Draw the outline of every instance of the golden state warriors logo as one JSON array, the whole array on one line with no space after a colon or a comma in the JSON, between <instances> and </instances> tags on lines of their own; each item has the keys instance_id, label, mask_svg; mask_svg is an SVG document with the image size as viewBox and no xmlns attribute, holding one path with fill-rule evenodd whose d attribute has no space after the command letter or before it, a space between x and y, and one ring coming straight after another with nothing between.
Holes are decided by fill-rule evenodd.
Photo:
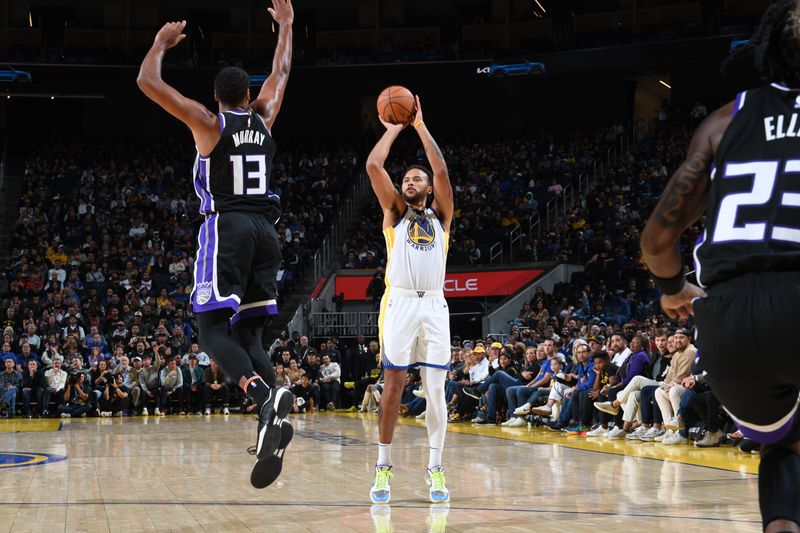
<instances>
[{"instance_id":1,"label":"golden state warriors logo","mask_svg":"<svg viewBox=\"0 0 800 533\"><path fill-rule=\"evenodd\" d=\"M425 251L432 249L435 243L435 230L433 224L426 218L415 218L410 223L407 230L408 242L414 249Z\"/></svg>"},{"instance_id":2,"label":"golden state warriors logo","mask_svg":"<svg viewBox=\"0 0 800 533\"><path fill-rule=\"evenodd\" d=\"M20 452L0 452L0 469L23 467L38 465L57 462L67 459L66 456L42 453Z\"/></svg>"}]
</instances>

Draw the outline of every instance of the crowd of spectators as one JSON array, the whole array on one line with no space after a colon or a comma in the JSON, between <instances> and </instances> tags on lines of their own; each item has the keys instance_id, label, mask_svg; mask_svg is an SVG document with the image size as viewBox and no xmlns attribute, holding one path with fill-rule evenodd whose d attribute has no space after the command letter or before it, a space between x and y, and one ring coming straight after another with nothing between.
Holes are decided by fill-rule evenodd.
<instances>
[{"instance_id":1,"label":"crowd of spectators","mask_svg":"<svg viewBox=\"0 0 800 533\"><path fill-rule=\"evenodd\" d=\"M593 126L556 130L551 128L533 129L496 136L443 139L441 143L454 192L455 207L448 264L474 264L487 263L490 248L497 242L506 241L508 233L516 228L527 233L531 216L542 211L550 200L560 195L568 184L576 185L579 177L592 171L594 162L611 146L616 146L625 129L620 125L608 126ZM364 209L348 240L343 245L340 268L372 268L385 265L386 254L381 229L381 211L375 200ZM387 161L386 168L390 176L398 180L407 166L426 160L420 145L400 140ZM518 257L528 260L533 259L528 249Z\"/></svg>"},{"instance_id":2,"label":"crowd of spectators","mask_svg":"<svg viewBox=\"0 0 800 533\"><path fill-rule=\"evenodd\" d=\"M1 303L5 346L2 356L13 369L4 383L5 413L12 417L23 398L39 404L37 414L54 414L67 399L60 372L51 386L44 383L59 355L64 357L61 364L86 375L86 382L69 390L73 396L84 387L95 391L90 410L76 413L110 412L99 405L105 397L104 383L111 387L110 402L118 389L130 402L117 398L124 407L113 412L141 412L144 407L137 399L136 382L127 377L127 368L134 368L137 356L144 365L148 356L159 371L180 359L175 370L145 385L156 395L168 384L177 390L167 393L177 412L197 412L206 378L200 372L181 374L192 366L189 357L196 332L190 301L198 215L197 198L191 186L192 148L165 139L158 143L74 140L69 144L50 144L26 162L19 208L5 280L7 290ZM271 188L282 198L283 216L277 226L284 260L278 275L280 303L303 273L310 254L329 226L341 197L358 171L356 150L344 142L336 146L313 145L283 146L273 165ZM122 369L126 372L121 388L102 374ZM30 359L36 363L34 386L27 386ZM209 367L208 357L199 350L201 368ZM33 415L26 401L24 414ZM163 414L164 404L154 406ZM158 357L159 348L167 352Z\"/></svg>"}]
</instances>

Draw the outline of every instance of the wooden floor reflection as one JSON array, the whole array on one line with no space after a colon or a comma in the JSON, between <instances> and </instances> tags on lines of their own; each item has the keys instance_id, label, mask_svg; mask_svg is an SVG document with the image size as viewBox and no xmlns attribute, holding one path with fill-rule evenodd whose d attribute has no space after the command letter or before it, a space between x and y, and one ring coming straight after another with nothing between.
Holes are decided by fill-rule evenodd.
<instances>
[{"instance_id":1,"label":"wooden floor reflection","mask_svg":"<svg viewBox=\"0 0 800 533\"><path fill-rule=\"evenodd\" d=\"M64 424L35 421L0 422L0 475L0 531L72 532L199 531L315 532L468 532L529 531L546 532L647 531L760 532L757 495L757 458L727 448L701 451L685 446L670 448L656 443L594 442L525 428L473 427L462 425L449 428L444 462L452 500L450 506L431 506L424 481L427 441L424 425L410 420L398 426L393 453L395 465L392 506L370 506L368 495L376 452L377 420L374 415L322 414L292 417L296 436L286 453L283 474L273 486L261 491L251 488L248 481L253 459L244 450L255 438L255 419L238 415L224 416L69 420Z\"/></svg>"}]
</instances>

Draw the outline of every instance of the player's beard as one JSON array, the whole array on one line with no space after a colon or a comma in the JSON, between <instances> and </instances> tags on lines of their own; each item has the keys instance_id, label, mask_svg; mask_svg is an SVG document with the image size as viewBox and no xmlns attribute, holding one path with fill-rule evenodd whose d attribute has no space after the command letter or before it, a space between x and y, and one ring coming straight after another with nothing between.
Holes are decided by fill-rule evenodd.
<instances>
[{"instance_id":1,"label":"player's beard","mask_svg":"<svg viewBox=\"0 0 800 533\"><path fill-rule=\"evenodd\" d=\"M411 195L406 191L403 192L403 197L406 202L411 205L415 205L424 204L427 197L427 191L423 190L418 192L415 194Z\"/></svg>"}]
</instances>

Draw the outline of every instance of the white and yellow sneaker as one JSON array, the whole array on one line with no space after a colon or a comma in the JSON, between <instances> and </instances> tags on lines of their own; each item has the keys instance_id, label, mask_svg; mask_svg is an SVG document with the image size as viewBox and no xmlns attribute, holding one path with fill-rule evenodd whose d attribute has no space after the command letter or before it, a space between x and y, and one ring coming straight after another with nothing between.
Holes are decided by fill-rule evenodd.
<instances>
[{"instance_id":1,"label":"white and yellow sneaker","mask_svg":"<svg viewBox=\"0 0 800 533\"><path fill-rule=\"evenodd\" d=\"M430 499L432 503L444 503L449 502L449 492L446 486L445 478L442 467L436 467L436 468L426 470L426 482L429 488Z\"/></svg>"},{"instance_id":2,"label":"white and yellow sneaker","mask_svg":"<svg viewBox=\"0 0 800 533\"><path fill-rule=\"evenodd\" d=\"M391 466L376 466L375 476L370 493L370 497L373 504L382 504L389 503L391 495L390 488L390 482L393 475Z\"/></svg>"}]
</instances>

